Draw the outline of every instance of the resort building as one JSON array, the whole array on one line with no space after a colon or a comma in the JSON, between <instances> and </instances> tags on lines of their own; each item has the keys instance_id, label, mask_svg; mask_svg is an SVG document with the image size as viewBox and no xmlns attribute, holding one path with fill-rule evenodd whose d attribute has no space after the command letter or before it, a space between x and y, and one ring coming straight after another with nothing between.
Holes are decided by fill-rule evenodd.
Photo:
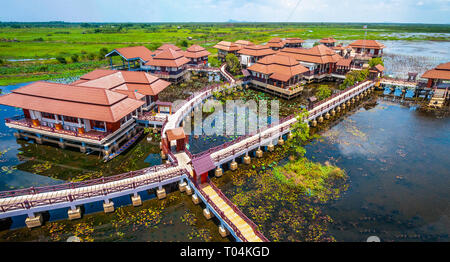
<instances>
[{"instance_id":1,"label":"resort building","mask_svg":"<svg viewBox=\"0 0 450 262\"><path fill-rule=\"evenodd\" d=\"M238 55L237 53L241 48L240 46L234 43L226 41L222 41L220 42L213 47L217 49L218 49L218 57L219 61L225 61L226 56L231 53L237 56Z\"/></svg>"},{"instance_id":2,"label":"resort building","mask_svg":"<svg viewBox=\"0 0 450 262\"><path fill-rule=\"evenodd\" d=\"M131 139L135 139L137 130L135 120L145 103L141 94L135 94L133 99L129 95L103 88L89 87L45 82L39 81L14 90L10 93L0 97L0 104L21 108L24 114L6 120L6 126L18 130L14 135L18 138L33 139L39 144L46 142L57 144L62 148L68 147L77 148L82 152L95 151L100 152L106 157L118 150Z\"/></svg>"},{"instance_id":3,"label":"resort building","mask_svg":"<svg viewBox=\"0 0 450 262\"><path fill-rule=\"evenodd\" d=\"M446 89L450 89L450 62L449 62L438 65L436 68L426 71L422 76L422 78L428 79L427 86L429 88Z\"/></svg>"},{"instance_id":4,"label":"resort building","mask_svg":"<svg viewBox=\"0 0 450 262\"><path fill-rule=\"evenodd\" d=\"M255 44L250 41L244 40L238 40L234 42L236 43L235 44L239 46L240 48L244 48L248 46L254 45Z\"/></svg>"},{"instance_id":5,"label":"resort building","mask_svg":"<svg viewBox=\"0 0 450 262\"><path fill-rule=\"evenodd\" d=\"M245 67L249 67L255 63L260 59L268 55L274 54L276 52L266 45L250 45L246 47L237 52L240 56L240 60L241 64Z\"/></svg>"},{"instance_id":6,"label":"resort building","mask_svg":"<svg viewBox=\"0 0 450 262\"><path fill-rule=\"evenodd\" d=\"M209 52L204 48L198 45L192 45L184 52L184 56L189 59L190 59L190 63L189 61L188 64L199 65L207 65L208 63L208 57L211 53Z\"/></svg>"},{"instance_id":7,"label":"resort building","mask_svg":"<svg viewBox=\"0 0 450 262\"><path fill-rule=\"evenodd\" d=\"M186 66L191 60L185 57L183 51L177 51L167 46L159 48L156 52L155 50L156 55L154 56L140 68L162 79L167 80L173 82L178 82L182 80L187 72Z\"/></svg>"},{"instance_id":8,"label":"resort building","mask_svg":"<svg viewBox=\"0 0 450 262\"><path fill-rule=\"evenodd\" d=\"M81 76L79 80L71 84L72 85L101 88L121 93L127 95L131 98L136 99L140 99L146 103L142 106L142 110L149 110L154 106L156 101L158 101L158 94L172 84L157 77L142 71L126 71L104 70L95 70L85 75Z\"/></svg>"},{"instance_id":9,"label":"resort building","mask_svg":"<svg viewBox=\"0 0 450 262\"><path fill-rule=\"evenodd\" d=\"M309 49L289 48L285 48L278 53L279 55L288 56L298 61L304 67L308 68L309 72L303 74L305 79L309 80L316 79L321 79L329 76L336 68L336 64L342 57L329 48L324 45L318 45Z\"/></svg>"},{"instance_id":10,"label":"resort building","mask_svg":"<svg viewBox=\"0 0 450 262\"><path fill-rule=\"evenodd\" d=\"M277 37L273 38L266 44L266 45L272 49L276 51L284 48L286 44L281 38Z\"/></svg>"},{"instance_id":11,"label":"resort building","mask_svg":"<svg viewBox=\"0 0 450 262\"><path fill-rule=\"evenodd\" d=\"M374 78L379 78L383 76L384 68L385 67L380 64L377 65L369 69L369 78L376 79Z\"/></svg>"},{"instance_id":12,"label":"resort building","mask_svg":"<svg viewBox=\"0 0 450 262\"><path fill-rule=\"evenodd\" d=\"M350 71L353 64L353 59L351 58L341 58L343 59L339 59L336 64L336 68L333 73L335 74L344 75L348 73Z\"/></svg>"},{"instance_id":13,"label":"resort building","mask_svg":"<svg viewBox=\"0 0 450 262\"><path fill-rule=\"evenodd\" d=\"M354 50L354 51L356 55L361 57L363 58L367 58L367 60L374 57L382 57L385 46L375 40L356 40L356 41L348 45Z\"/></svg>"},{"instance_id":14,"label":"resort building","mask_svg":"<svg viewBox=\"0 0 450 262\"><path fill-rule=\"evenodd\" d=\"M305 41L299 38L287 38L283 41L285 42L285 47L292 48L301 48L303 44Z\"/></svg>"},{"instance_id":15,"label":"resort building","mask_svg":"<svg viewBox=\"0 0 450 262\"><path fill-rule=\"evenodd\" d=\"M328 47L334 47L336 42L336 40L334 38L330 37L326 38L322 38L319 42L319 43L324 45Z\"/></svg>"},{"instance_id":16,"label":"resort building","mask_svg":"<svg viewBox=\"0 0 450 262\"><path fill-rule=\"evenodd\" d=\"M109 53L105 57L110 58L110 69L118 69L135 70L139 70L141 66L151 59L154 53L144 46L138 46L134 47L129 47L119 48L115 49ZM115 66L114 64L113 58L119 56L122 62Z\"/></svg>"},{"instance_id":17,"label":"resort building","mask_svg":"<svg viewBox=\"0 0 450 262\"><path fill-rule=\"evenodd\" d=\"M308 69L301 65L292 57L274 54L266 56L260 59L254 64L246 69L250 74L250 86L263 91L280 96L287 99L297 96L303 88L300 86L303 74L309 71Z\"/></svg>"}]
</instances>

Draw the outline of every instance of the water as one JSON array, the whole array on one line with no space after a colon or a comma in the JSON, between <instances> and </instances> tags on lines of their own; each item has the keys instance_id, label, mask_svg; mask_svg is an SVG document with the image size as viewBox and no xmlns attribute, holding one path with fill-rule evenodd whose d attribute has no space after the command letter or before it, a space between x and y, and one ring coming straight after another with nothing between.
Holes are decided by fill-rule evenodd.
<instances>
[{"instance_id":1,"label":"water","mask_svg":"<svg viewBox=\"0 0 450 262\"><path fill-rule=\"evenodd\" d=\"M379 100L378 105L368 111L363 108L322 134L325 141L307 145L307 157L320 162L329 161L346 170L350 178L350 188L341 199L324 207L324 212L332 217L334 221L330 227L331 234L339 241L365 241L370 235L377 235L384 241L449 241L450 225L450 190L450 174L448 170L450 163L450 118L439 119L418 112L415 107L405 107L389 101Z\"/></svg>"}]
</instances>

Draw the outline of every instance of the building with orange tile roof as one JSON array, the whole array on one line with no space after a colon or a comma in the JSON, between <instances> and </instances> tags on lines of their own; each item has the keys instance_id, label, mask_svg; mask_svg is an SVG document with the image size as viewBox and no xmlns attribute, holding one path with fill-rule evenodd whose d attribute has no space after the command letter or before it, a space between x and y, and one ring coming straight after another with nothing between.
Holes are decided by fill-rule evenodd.
<instances>
[{"instance_id":1,"label":"building with orange tile roof","mask_svg":"<svg viewBox=\"0 0 450 262\"><path fill-rule=\"evenodd\" d=\"M204 48L204 47L197 45L193 45L186 49L185 53L184 51L184 56L190 60L189 64L200 65L207 65L208 61L208 57L211 53Z\"/></svg>"},{"instance_id":2,"label":"building with orange tile roof","mask_svg":"<svg viewBox=\"0 0 450 262\"><path fill-rule=\"evenodd\" d=\"M426 71L422 76L422 78L428 79L427 87L430 88L436 88L445 89L450 88L450 62L449 62L438 65L436 68Z\"/></svg>"},{"instance_id":3,"label":"building with orange tile roof","mask_svg":"<svg viewBox=\"0 0 450 262\"><path fill-rule=\"evenodd\" d=\"M186 72L187 72L185 66L191 61L184 56L184 52L175 50L171 48L166 46L166 48L160 50L148 61L140 68L146 71L163 79L173 82L177 82L183 79Z\"/></svg>"},{"instance_id":4,"label":"building with orange tile roof","mask_svg":"<svg viewBox=\"0 0 450 262\"><path fill-rule=\"evenodd\" d=\"M238 41L233 42L241 48L244 48L248 46L254 45L254 43L250 41L244 40L236 40Z\"/></svg>"},{"instance_id":5,"label":"building with orange tile roof","mask_svg":"<svg viewBox=\"0 0 450 262\"><path fill-rule=\"evenodd\" d=\"M284 40L285 44L285 47L292 48L301 48L303 44L305 41L299 38L292 37L294 38L287 38Z\"/></svg>"},{"instance_id":6,"label":"building with orange tile roof","mask_svg":"<svg viewBox=\"0 0 450 262\"><path fill-rule=\"evenodd\" d=\"M298 63L294 58L277 54L273 54L260 59L253 65L247 68L250 74L251 86L256 88L288 99L297 96L302 89L300 85L302 79L302 75L308 71L308 69Z\"/></svg>"},{"instance_id":7,"label":"building with orange tile roof","mask_svg":"<svg viewBox=\"0 0 450 262\"><path fill-rule=\"evenodd\" d=\"M281 38L277 37L275 37L268 41L266 45L270 47L271 48L276 51L284 48L286 44Z\"/></svg>"},{"instance_id":8,"label":"building with orange tile roof","mask_svg":"<svg viewBox=\"0 0 450 262\"><path fill-rule=\"evenodd\" d=\"M218 59L221 61L225 61L226 56L231 53L237 56L238 55L237 53L241 48L240 46L232 42L225 41L221 41L214 46L214 48L218 49Z\"/></svg>"},{"instance_id":9,"label":"building with orange tile roof","mask_svg":"<svg viewBox=\"0 0 450 262\"><path fill-rule=\"evenodd\" d=\"M333 37L330 37L326 38L322 38L319 42L319 43L324 45L328 47L334 47L336 42L336 41Z\"/></svg>"},{"instance_id":10,"label":"building with orange tile roof","mask_svg":"<svg viewBox=\"0 0 450 262\"><path fill-rule=\"evenodd\" d=\"M383 53L384 45L375 40L356 40L356 41L348 45L355 51L355 53L359 56L362 58L366 57L366 61L367 60L373 57L382 57Z\"/></svg>"},{"instance_id":11,"label":"building with orange tile roof","mask_svg":"<svg viewBox=\"0 0 450 262\"><path fill-rule=\"evenodd\" d=\"M238 53L240 56L240 61L243 66L246 67L250 66L257 62L260 59L268 55L274 54L275 52L269 46L265 45L249 45L238 51Z\"/></svg>"},{"instance_id":12,"label":"building with orange tile roof","mask_svg":"<svg viewBox=\"0 0 450 262\"><path fill-rule=\"evenodd\" d=\"M309 49L289 48L285 48L278 53L278 54L291 57L297 60L301 64L309 69L310 72L304 75L312 79L312 78L320 76L324 74L330 74L336 69L336 64L342 57L329 48L324 45L318 45Z\"/></svg>"},{"instance_id":13,"label":"building with orange tile roof","mask_svg":"<svg viewBox=\"0 0 450 262\"><path fill-rule=\"evenodd\" d=\"M151 59L154 53L144 46L134 46L136 47L131 47L117 48L104 56L110 59L110 65L111 69L120 69L137 70L146 62ZM113 58L118 56L122 59L122 65L114 65Z\"/></svg>"}]
</instances>

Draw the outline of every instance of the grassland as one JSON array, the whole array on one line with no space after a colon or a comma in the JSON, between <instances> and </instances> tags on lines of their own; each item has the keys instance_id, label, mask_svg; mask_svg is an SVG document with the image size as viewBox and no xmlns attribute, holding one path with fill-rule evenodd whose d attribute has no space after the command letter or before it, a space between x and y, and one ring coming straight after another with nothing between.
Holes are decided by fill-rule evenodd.
<instances>
[{"instance_id":1,"label":"grassland","mask_svg":"<svg viewBox=\"0 0 450 262\"><path fill-rule=\"evenodd\" d=\"M56 77L76 76L95 68L107 65L106 61L99 63L100 58L99 51L103 48L110 50L120 47L139 45L144 45L153 50L163 43L174 43L185 49L187 45L199 44L208 49L214 56L217 51L211 47L221 40L234 41L240 39L247 39L257 43L264 43L273 37L299 37L303 39L318 39L331 36L339 40L359 39L364 36L363 24L357 24L291 23L287 24L277 23L217 23L212 24L200 23L174 24L85 24L55 22L53 23L0 23L0 85L43 79L52 79ZM368 39L389 40L412 40L450 41L450 25L396 24L369 24ZM40 65L59 64L55 57L64 57L69 63L60 65L56 70L50 71L43 70ZM10 61L22 59L44 59L29 61ZM79 61L72 61L73 54L79 56ZM31 73L29 68L36 68ZM72 62L77 65L71 67ZM7 70L3 68L15 68Z\"/></svg>"}]
</instances>

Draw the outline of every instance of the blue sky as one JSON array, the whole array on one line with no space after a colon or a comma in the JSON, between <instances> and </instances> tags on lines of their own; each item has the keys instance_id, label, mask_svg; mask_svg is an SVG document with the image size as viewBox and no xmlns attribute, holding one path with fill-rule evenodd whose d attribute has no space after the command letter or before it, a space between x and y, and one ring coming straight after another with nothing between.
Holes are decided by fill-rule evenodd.
<instances>
[{"instance_id":1,"label":"blue sky","mask_svg":"<svg viewBox=\"0 0 450 262\"><path fill-rule=\"evenodd\" d=\"M8 0L2 0L0 12L0 21L27 21L31 22L42 21L93 22L225 22L230 20L254 22L393 22L418 23L433 23L450 24L450 0L366 0L362 1L354 0Z\"/></svg>"}]
</instances>

